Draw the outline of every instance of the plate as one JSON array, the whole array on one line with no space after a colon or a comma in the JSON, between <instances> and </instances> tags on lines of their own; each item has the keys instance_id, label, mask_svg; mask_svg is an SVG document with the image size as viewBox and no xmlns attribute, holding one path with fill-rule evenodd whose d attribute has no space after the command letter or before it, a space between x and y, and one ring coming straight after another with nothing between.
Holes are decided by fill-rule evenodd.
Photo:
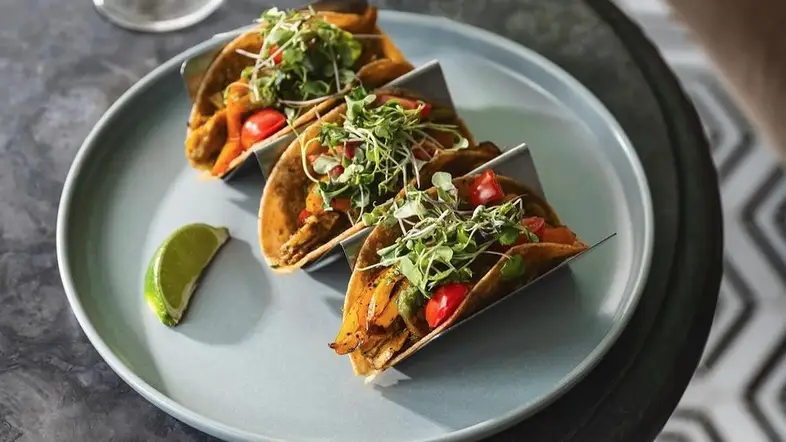
<instances>
[{"instance_id":1,"label":"plate","mask_svg":"<svg viewBox=\"0 0 786 442\"><path fill-rule=\"evenodd\" d=\"M190 55L209 49L216 41L205 42L158 67L129 90L106 113L82 145L65 183L57 225L58 262L68 299L82 328L107 363L140 394L173 416L220 438L242 441L472 441L504 429L550 403L588 372L619 335L633 312L647 276L652 250L652 203L642 168L625 134L600 102L566 73L533 52L494 34L441 18L382 11L379 23L415 65L439 59L460 114L477 137L510 147L524 141L530 145L547 197L565 222L591 243L616 230L617 237L571 265L570 277L545 279L524 295L510 299L443 337L372 386L353 376L347 358L334 355L327 347L339 326L347 273L341 262L311 274L273 275L263 264L258 244L256 218L262 182L251 177L231 183L200 180L185 162L182 144L190 104L178 73L180 63ZM141 295L146 263L159 243L175 228L196 221L228 226L234 239L221 252L203 282L183 323L173 330L159 324Z\"/></svg>"}]
</instances>

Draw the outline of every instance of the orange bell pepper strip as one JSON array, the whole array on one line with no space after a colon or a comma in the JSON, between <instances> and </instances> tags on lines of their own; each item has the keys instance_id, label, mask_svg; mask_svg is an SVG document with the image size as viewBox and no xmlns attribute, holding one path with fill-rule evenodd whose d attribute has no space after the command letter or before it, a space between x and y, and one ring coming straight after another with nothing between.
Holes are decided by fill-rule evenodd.
<instances>
[{"instance_id":1,"label":"orange bell pepper strip","mask_svg":"<svg viewBox=\"0 0 786 442\"><path fill-rule=\"evenodd\" d=\"M232 161L244 152L240 142L240 139L244 115L248 112L250 105L247 82L244 78L229 85L227 93L227 140L211 170L212 176L221 176L226 172Z\"/></svg>"}]
</instances>

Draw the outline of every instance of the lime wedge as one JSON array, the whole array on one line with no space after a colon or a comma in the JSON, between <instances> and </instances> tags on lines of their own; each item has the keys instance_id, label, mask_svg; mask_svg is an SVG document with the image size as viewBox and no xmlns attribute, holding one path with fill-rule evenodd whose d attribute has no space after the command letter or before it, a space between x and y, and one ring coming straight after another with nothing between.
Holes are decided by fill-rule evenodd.
<instances>
[{"instance_id":1,"label":"lime wedge","mask_svg":"<svg viewBox=\"0 0 786 442\"><path fill-rule=\"evenodd\" d=\"M185 311L203 273L215 255L229 239L228 228L216 227L201 223L185 225L172 233L157 249L148 266L145 277L144 290L147 303L163 324L171 327L179 323Z\"/></svg>"}]
</instances>

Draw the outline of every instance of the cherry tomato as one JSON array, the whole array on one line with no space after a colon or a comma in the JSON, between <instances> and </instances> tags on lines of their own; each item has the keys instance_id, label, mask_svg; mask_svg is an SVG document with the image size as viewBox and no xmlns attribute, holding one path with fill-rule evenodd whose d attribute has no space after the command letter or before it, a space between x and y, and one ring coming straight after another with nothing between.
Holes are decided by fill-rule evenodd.
<instances>
[{"instance_id":1,"label":"cherry tomato","mask_svg":"<svg viewBox=\"0 0 786 442\"><path fill-rule=\"evenodd\" d=\"M273 56L273 63L276 65L281 64L283 60L283 50L282 52L277 54ZM269 52L267 52L271 55L275 54L279 49L279 48L276 44L272 44L269 48Z\"/></svg>"},{"instance_id":2,"label":"cherry tomato","mask_svg":"<svg viewBox=\"0 0 786 442\"><path fill-rule=\"evenodd\" d=\"M504 197L504 193L497 179L495 173L489 169L485 171L474 180L470 188L470 202L475 206L484 205L498 200Z\"/></svg>"},{"instance_id":3,"label":"cherry tomato","mask_svg":"<svg viewBox=\"0 0 786 442\"><path fill-rule=\"evenodd\" d=\"M240 138L241 145L245 151L256 143L267 138L275 133L286 125L286 118L283 114L272 108L265 108L255 113L248 117L243 125Z\"/></svg>"},{"instance_id":4,"label":"cherry tomato","mask_svg":"<svg viewBox=\"0 0 786 442\"><path fill-rule=\"evenodd\" d=\"M566 227L546 227L540 237L542 242L549 243L572 245L575 241L575 234Z\"/></svg>"},{"instance_id":5,"label":"cherry tomato","mask_svg":"<svg viewBox=\"0 0 786 442\"><path fill-rule=\"evenodd\" d=\"M470 284L454 283L449 283L437 288L434 294L429 300L425 308L425 317L427 322L431 328L435 328L451 316L466 297L470 289Z\"/></svg>"},{"instance_id":6,"label":"cherry tomato","mask_svg":"<svg viewBox=\"0 0 786 442\"><path fill-rule=\"evenodd\" d=\"M430 159L429 155L425 150L421 148L418 148L413 150L413 156L417 159L423 161L429 161Z\"/></svg>"},{"instance_id":7,"label":"cherry tomato","mask_svg":"<svg viewBox=\"0 0 786 442\"><path fill-rule=\"evenodd\" d=\"M333 148L337 153L346 157L350 159L354 158L355 154L355 148L361 143L358 141L346 141L342 144L338 145Z\"/></svg>"},{"instance_id":8,"label":"cherry tomato","mask_svg":"<svg viewBox=\"0 0 786 442\"><path fill-rule=\"evenodd\" d=\"M337 146L337 151L343 154L346 158L350 159L350 160L354 158L356 148L362 143L359 141L345 141L343 145Z\"/></svg>"},{"instance_id":9,"label":"cherry tomato","mask_svg":"<svg viewBox=\"0 0 786 442\"><path fill-rule=\"evenodd\" d=\"M379 95L377 100L380 105L387 103L389 101L393 101L398 102L403 109L408 110L417 109L417 101L390 95Z\"/></svg>"},{"instance_id":10,"label":"cherry tomato","mask_svg":"<svg viewBox=\"0 0 786 442\"><path fill-rule=\"evenodd\" d=\"M312 215L312 213L305 209L304 209L299 213L298 217L298 221L300 225L303 225L308 217Z\"/></svg>"},{"instance_id":11,"label":"cherry tomato","mask_svg":"<svg viewBox=\"0 0 786 442\"><path fill-rule=\"evenodd\" d=\"M413 155L416 159L424 161L428 161L432 159L435 153L435 149L430 145L426 146L421 145L415 147L412 151Z\"/></svg>"},{"instance_id":12,"label":"cherry tomato","mask_svg":"<svg viewBox=\"0 0 786 442\"><path fill-rule=\"evenodd\" d=\"M409 99L387 95L382 95L378 97L379 104L383 104L389 101L394 101L398 102L403 109L408 110L413 110L418 108L422 104L423 106L420 112L421 118L426 118L430 114L432 106L428 103L418 100Z\"/></svg>"},{"instance_id":13,"label":"cherry tomato","mask_svg":"<svg viewBox=\"0 0 786 442\"><path fill-rule=\"evenodd\" d=\"M423 107L420 112L421 119L422 118L427 118L431 112L432 106L430 103L423 103Z\"/></svg>"},{"instance_id":14,"label":"cherry tomato","mask_svg":"<svg viewBox=\"0 0 786 442\"><path fill-rule=\"evenodd\" d=\"M455 142L453 133L442 131L429 131L429 135L435 139L439 143L442 148L452 148Z\"/></svg>"},{"instance_id":15,"label":"cherry tomato","mask_svg":"<svg viewBox=\"0 0 786 442\"><path fill-rule=\"evenodd\" d=\"M344 167L340 165L338 165L329 171L329 173L330 177L334 178L338 178L344 171Z\"/></svg>"},{"instance_id":16,"label":"cherry tomato","mask_svg":"<svg viewBox=\"0 0 786 442\"><path fill-rule=\"evenodd\" d=\"M546 228L546 224L544 219L540 217L528 217L522 219L520 223L525 227L531 232L538 237L540 241L543 241L543 235ZM530 242L530 237L526 234L522 234L517 244L521 244Z\"/></svg>"},{"instance_id":17,"label":"cherry tomato","mask_svg":"<svg viewBox=\"0 0 786 442\"><path fill-rule=\"evenodd\" d=\"M306 157L309 164L313 164L319 156L328 152L328 147L326 146L318 146L320 147L315 150L314 150L309 154Z\"/></svg>"},{"instance_id":18,"label":"cherry tomato","mask_svg":"<svg viewBox=\"0 0 786 442\"><path fill-rule=\"evenodd\" d=\"M331 201L330 205L334 210L344 212L348 211L351 207L351 203L349 198L336 198Z\"/></svg>"}]
</instances>

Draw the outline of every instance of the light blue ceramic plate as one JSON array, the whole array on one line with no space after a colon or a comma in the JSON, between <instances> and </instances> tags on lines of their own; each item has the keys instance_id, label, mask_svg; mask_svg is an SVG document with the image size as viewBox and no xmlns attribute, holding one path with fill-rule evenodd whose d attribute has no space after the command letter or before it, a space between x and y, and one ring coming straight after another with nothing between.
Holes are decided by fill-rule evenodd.
<instances>
[{"instance_id":1,"label":"light blue ceramic plate","mask_svg":"<svg viewBox=\"0 0 786 442\"><path fill-rule=\"evenodd\" d=\"M439 58L460 112L477 137L505 145L529 142L548 198L566 222L590 243L615 230L618 237L573 265L573 277L545 280L524 296L513 298L440 339L372 386L353 376L347 358L335 356L327 346L338 329L346 274L340 262L312 275L274 276L263 264L258 245L256 216L261 190L259 182L250 179L228 185L220 181L200 181L183 156L183 135L190 105L177 70L184 58L215 44L209 41L160 66L121 97L98 123L81 148L66 181L58 222L58 260L69 302L87 335L112 368L143 396L176 417L211 434L233 441L473 441L511 425L552 401L583 376L612 344L630 318L648 273L652 240L652 206L642 169L623 132L597 99L560 69L526 49L490 33L442 19L386 11L380 15L381 25L415 64ZM196 221L228 226L234 238L221 252L204 281L183 324L172 330L157 322L142 298L142 282L146 265L156 246L175 228Z\"/></svg>"}]
</instances>

